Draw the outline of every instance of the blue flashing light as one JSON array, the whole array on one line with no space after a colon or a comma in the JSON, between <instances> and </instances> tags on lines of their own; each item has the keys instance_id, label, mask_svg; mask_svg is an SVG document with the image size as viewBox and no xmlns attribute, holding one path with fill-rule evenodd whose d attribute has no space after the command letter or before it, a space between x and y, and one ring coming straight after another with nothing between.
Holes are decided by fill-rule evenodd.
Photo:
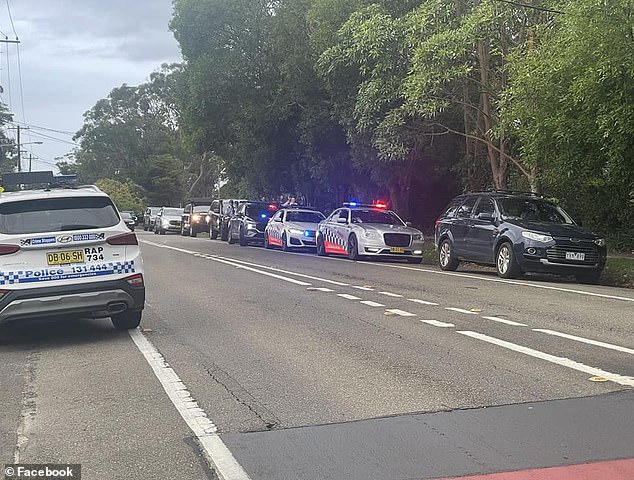
<instances>
[{"instance_id":1,"label":"blue flashing light","mask_svg":"<svg viewBox=\"0 0 634 480\"><path fill-rule=\"evenodd\" d=\"M266 219L268 216L269 215L265 213L261 213L260 216L262 219Z\"/></svg>"},{"instance_id":2,"label":"blue flashing light","mask_svg":"<svg viewBox=\"0 0 634 480\"><path fill-rule=\"evenodd\" d=\"M352 207L356 207L360 204L359 203L355 201L351 201L350 203L349 201L349 205Z\"/></svg>"}]
</instances>

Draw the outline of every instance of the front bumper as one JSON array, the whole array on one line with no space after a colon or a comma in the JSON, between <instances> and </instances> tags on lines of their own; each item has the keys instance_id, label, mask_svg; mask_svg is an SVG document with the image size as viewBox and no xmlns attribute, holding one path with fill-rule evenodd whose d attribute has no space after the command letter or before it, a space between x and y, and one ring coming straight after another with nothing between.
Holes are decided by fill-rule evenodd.
<instances>
[{"instance_id":1,"label":"front bumper","mask_svg":"<svg viewBox=\"0 0 634 480\"><path fill-rule=\"evenodd\" d=\"M5 290L5 294L0 299L0 324L20 320L56 316L85 317L99 318L108 317L126 310L140 311L144 308L145 294L145 287L133 287L124 279L101 282L94 282L72 285L14 290Z\"/></svg>"},{"instance_id":2,"label":"front bumper","mask_svg":"<svg viewBox=\"0 0 634 480\"><path fill-rule=\"evenodd\" d=\"M515 256L522 272L529 272L548 273L566 275L599 273L604 269L606 261L606 247L599 247L563 245L555 242L544 243L532 242L521 242L514 245ZM566 251L577 254L584 253L584 260L574 259L566 260Z\"/></svg>"},{"instance_id":3,"label":"front bumper","mask_svg":"<svg viewBox=\"0 0 634 480\"><path fill-rule=\"evenodd\" d=\"M412 241L409 246L401 247L391 247L379 242L363 241L363 243L360 239L359 252L361 255L394 258L422 258L424 241Z\"/></svg>"}]
</instances>

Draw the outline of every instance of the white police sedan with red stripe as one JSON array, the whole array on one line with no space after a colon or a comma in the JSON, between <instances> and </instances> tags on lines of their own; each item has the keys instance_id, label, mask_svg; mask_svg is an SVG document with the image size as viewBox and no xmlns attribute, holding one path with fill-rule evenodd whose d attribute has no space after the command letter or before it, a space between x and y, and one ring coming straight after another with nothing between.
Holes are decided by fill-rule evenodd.
<instances>
[{"instance_id":1,"label":"white police sedan with red stripe","mask_svg":"<svg viewBox=\"0 0 634 480\"><path fill-rule=\"evenodd\" d=\"M287 251L291 249L312 248L316 248L316 232L318 224L326 218L321 212L307 208L295 207L288 207L279 210L270 220L265 230L265 236L264 241L265 248L280 247L283 251Z\"/></svg>"},{"instance_id":2,"label":"white police sedan with red stripe","mask_svg":"<svg viewBox=\"0 0 634 480\"><path fill-rule=\"evenodd\" d=\"M409 226L394 212L386 209L384 204L366 205L351 203L336 210L318 226L316 242L318 255L323 256L330 254L346 255L354 261L364 257L404 258L411 263L422 263L424 235L418 230Z\"/></svg>"}]
</instances>

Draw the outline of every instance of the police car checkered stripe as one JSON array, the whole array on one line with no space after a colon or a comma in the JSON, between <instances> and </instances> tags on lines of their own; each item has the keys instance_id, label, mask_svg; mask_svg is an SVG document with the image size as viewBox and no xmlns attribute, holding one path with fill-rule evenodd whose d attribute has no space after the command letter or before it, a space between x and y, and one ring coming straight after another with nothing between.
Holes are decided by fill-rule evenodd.
<instances>
[{"instance_id":1,"label":"police car checkered stripe","mask_svg":"<svg viewBox=\"0 0 634 480\"><path fill-rule=\"evenodd\" d=\"M324 242L327 242L341 246L344 249L346 249L347 244L346 240L338 236L332 231L326 227L323 232L321 232Z\"/></svg>"},{"instance_id":2,"label":"police car checkered stripe","mask_svg":"<svg viewBox=\"0 0 634 480\"><path fill-rule=\"evenodd\" d=\"M109 262L102 264L80 264L69 266L57 267L57 266L31 270L20 270L16 271L0 272L0 286L43 282L109 275L119 275L135 272L135 262L133 261L115 262Z\"/></svg>"}]
</instances>

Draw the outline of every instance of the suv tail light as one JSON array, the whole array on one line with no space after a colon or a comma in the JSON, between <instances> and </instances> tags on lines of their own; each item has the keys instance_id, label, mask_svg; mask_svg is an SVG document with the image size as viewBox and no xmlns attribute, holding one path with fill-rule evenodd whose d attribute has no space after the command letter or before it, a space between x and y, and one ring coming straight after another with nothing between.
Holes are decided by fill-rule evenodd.
<instances>
[{"instance_id":1,"label":"suv tail light","mask_svg":"<svg viewBox=\"0 0 634 480\"><path fill-rule=\"evenodd\" d=\"M6 244L0 244L0 255L6 255L15 253L20 250L20 246L16 245Z\"/></svg>"},{"instance_id":2,"label":"suv tail light","mask_svg":"<svg viewBox=\"0 0 634 480\"><path fill-rule=\"evenodd\" d=\"M144 282L143 275L139 273L140 274L135 274L126 278L125 279L127 283L134 287L142 287L144 286Z\"/></svg>"},{"instance_id":3,"label":"suv tail light","mask_svg":"<svg viewBox=\"0 0 634 480\"><path fill-rule=\"evenodd\" d=\"M114 236L107 239L107 243L111 245L138 245L138 241L135 233L131 233Z\"/></svg>"}]
</instances>

